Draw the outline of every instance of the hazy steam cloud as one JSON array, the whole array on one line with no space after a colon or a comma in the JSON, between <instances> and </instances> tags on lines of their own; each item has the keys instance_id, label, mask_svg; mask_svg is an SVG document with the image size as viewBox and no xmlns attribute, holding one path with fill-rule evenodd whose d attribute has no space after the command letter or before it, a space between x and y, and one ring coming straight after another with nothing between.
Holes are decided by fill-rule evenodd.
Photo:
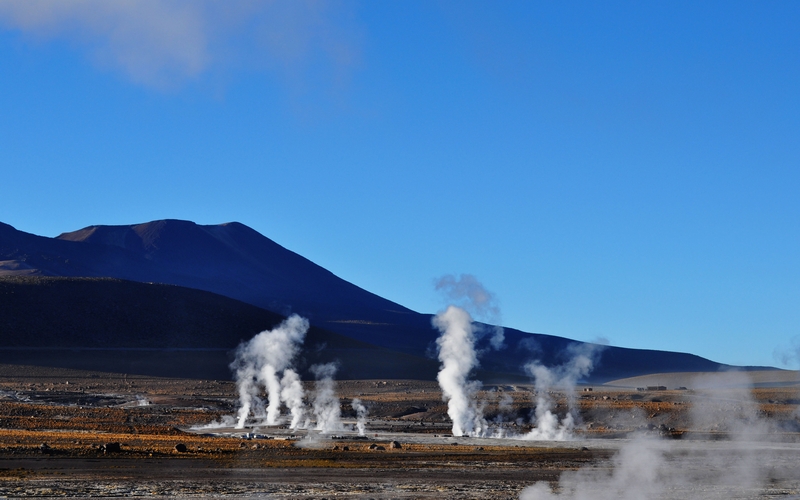
<instances>
[{"instance_id":1,"label":"hazy steam cloud","mask_svg":"<svg viewBox=\"0 0 800 500\"><path fill-rule=\"evenodd\" d=\"M243 428L251 411L259 418L264 419L266 424L273 425L279 423L281 401L286 402L292 413L292 422L303 417L297 408L298 401L302 410L302 386L297 375L291 368L291 363L299 350L309 326L308 320L296 315L292 315L274 329L260 333L238 347L236 358L230 368L235 369L240 402L240 408L237 414L237 428ZM259 395L263 387L267 391L268 404L265 408ZM283 379L279 378L282 373Z\"/></svg>"},{"instance_id":2,"label":"hazy steam cloud","mask_svg":"<svg viewBox=\"0 0 800 500\"><path fill-rule=\"evenodd\" d=\"M538 362L528 363L525 368L533 378L536 391L535 427L523 438L533 440L564 440L570 437L578 416L574 409L574 393L577 382L590 373L602 346L591 344L572 344L568 350L570 357L569 361L562 365L549 368ZM554 403L550 395L552 389L562 390L567 395L568 407L568 412L561 421L553 411Z\"/></svg>"},{"instance_id":3,"label":"hazy steam cloud","mask_svg":"<svg viewBox=\"0 0 800 500\"><path fill-rule=\"evenodd\" d=\"M796 337L792 339L790 346L786 346L779 348L774 351L774 357L782 364L787 366L792 365L800 365L800 337Z\"/></svg>"},{"instance_id":4,"label":"hazy steam cloud","mask_svg":"<svg viewBox=\"0 0 800 500\"><path fill-rule=\"evenodd\" d=\"M560 495L552 492L548 483L540 482L523 490L520 495L520 500L546 500L561 499L584 500L617 500L622 499L641 500L658 498L664 487L658 480L660 470L666 465L662 452L664 444L654 440L639 439L632 442L620 450L613 460L613 468L611 474L599 474L588 469L573 473L567 472L563 473L559 482Z\"/></svg>"},{"instance_id":5,"label":"hazy steam cloud","mask_svg":"<svg viewBox=\"0 0 800 500\"><path fill-rule=\"evenodd\" d=\"M555 492L546 482L540 482L521 491L520 500L601 500L674 498L739 498L745 491L748 498L763 497L757 492L768 487L768 479L796 469L786 459L776 441L782 439L768 420L759 417L759 405L753 400L749 389L729 389L747 384L747 374L731 373L721 386L719 376L712 381L698 381L695 386L718 387L706 390L705 399L698 398L692 409L691 430L705 432L723 432L725 437L712 443L701 441L668 441L639 436L626 443L613 458L610 470L604 466L596 467L589 466L578 471L563 473Z\"/></svg>"},{"instance_id":6,"label":"hazy steam cloud","mask_svg":"<svg viewBox=\"0 0 800 500\"><path fill-rule=\"evenodd\" d=\"M340 403L335 391L335 383L333 378L337 370L337 365L334 363L325 363L327 364L314 365L310 369L316 379L312 405L313 405L313 412L316 418L316 429L325 434L342 430Z\"/></svg>"},{"instance_id":7,"label":"hazy steam cloud","mask_svg":"<svg viewBox=\"0 0 800 500\"><path fill-rule=\"evenodd\" d=\"M451 303L469 312L473 317L487 322L493 325L490 340L491 346L495 349L502 349L504 340L504 329L500 326L501 321L500 310L492 293L487 290L473 275L463 274L457 278L452 275L446 275L438 279L435 284L436 290L442 292Z\"/></svg>"},{"instance_id":8,"label":"hazy steam cloud","mask_svg":"<svg viewBox=\"0 0 800 500\"><path fill-rule=\"evenodd\" d=\"M175 86L212 69L243 66L247 69L276 69L288 78L296 81L313 59L326 62L333 81L341 80L357 58L356 42L353 33L357 31L348 20L346 4L304 0L278 1L244 0L229 2L214 0L0 0L0 24L19 31L39 41L63 40L86 51L92 61L100 66L120 71L135 83L162 88Z\"/></svg>"},{"instance_id":9,"label":"hazy steam cloud","mask_svg":"<svg viewBox=\"0 0 800 500\"><path fill-rule=\"evenodd\" d=\"M293 369L287 368L284 372L281 382L281 390L280 397L290 411L291 417L290 428L295 429L308 427L309 423L306 417L306 412L304 402L304 389L300 377Z\"/></svg>"},{"instance_id":10,"label":"hazy steam cloud","mask_svg":"<svg viewBox=\"0 0 800 500\"><path fill-rule=\"evenodd\" d=\"M438 354L441 366L437 379L443 392L443 398L448 404L448 414L453 423L452 432L454 436L471 435L480 435L485 429L485 421L473 397L482 385L479 381L468 381L469 372L477 365L477 357L474 347L475 339L470 315L464 310L455 306L449 306L446 310L433 318L433 325L440 330L441 334L437 340Z\"/></svg>"},{"instance_id":11,"label":"hazy steam cloud","mask_svg":"<svg viewBox=\"0 0 800 500\"><path fill-rule=\"evenodd\" d=\"M366 431L366 422L368 411L366 407L363 404L360 399L354 398L351 403L351 406L356 413L357 417L357 422L356 427L358 431L359 436L364 436Z\"/></svg>"}]
</instances>

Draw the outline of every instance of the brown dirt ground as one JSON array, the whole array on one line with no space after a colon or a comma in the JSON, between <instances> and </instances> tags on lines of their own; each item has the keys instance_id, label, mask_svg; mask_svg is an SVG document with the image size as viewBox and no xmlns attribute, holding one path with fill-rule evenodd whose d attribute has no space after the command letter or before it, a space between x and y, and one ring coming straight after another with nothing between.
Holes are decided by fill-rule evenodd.
<instances>
[{"instance_id":1,"label":"brown dirt ground","mask_svg":"<svg viewBox=\"0 0 800 500\"><path fill-rule=\"evenodd\" d=\"M295 446L293 440L249 440L185 433L186 427L208 423L235 412L235 385L229 381L170 379L0 364L0 495L23 497L28 496L236 496L269 495L276 498L322 498L333 493L345 498L516 498L522 488L537 480L556 481L561 473L607 458L614 452L600 448L533 446L512 447L439 444L405 444L401 449L369 450L370 441L343 440L315 449ZM676 437L689 433L725 433L724 425L693 429L689 427L691 407L701 401L717 405L723 414L750 404L740 393L731 390L642 392L594 387L592 391L552 395L560 412L567 410L567 397L574 398L586 427L580 433L587 437L617 437L638 429ZM339 381L338 386L344 417L353 416L348 401L357 396L370 408L370 416L383 421L381 431L447 433L450 427L436 382L403 381ZM478 396L487 401L486 412L490 419L503 414L507 420L520 419L515 430L525 433L534 406L531 386L490 386ZM797 388L765 388L751 391L758 414L784 424L786 434L797 438ZM504 397L512 401L510 410L501 411L498 401ZM120 443L119 451L103 451L106 443ZM184 444L186 451L176 451L177 444Z\"/></svg>"}]
</instances>

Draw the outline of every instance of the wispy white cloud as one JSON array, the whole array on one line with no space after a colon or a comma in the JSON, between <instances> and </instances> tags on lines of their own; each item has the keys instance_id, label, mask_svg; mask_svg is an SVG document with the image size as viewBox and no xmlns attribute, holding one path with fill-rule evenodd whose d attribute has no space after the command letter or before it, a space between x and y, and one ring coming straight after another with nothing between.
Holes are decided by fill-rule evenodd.
<instances>
[{"instance_id":1,"label":"wispy white cloud","mask_svg":"<svg viewBox=\"0 0 800 500\"><path fill-rule=\"evenodd\" d=\"M120 72L134 83L161 88L175 87L206 73L239 68L274 71L295 83L311 74L311 68L322 68L323 77L332 81L344 78L358 57L357 31L345 4L304 0L243 0L234 2L217 0L0 0L0 26L21 32L29 38L40 42L63 41L84 52L94 64ZM320 78L320 70L315 69L313 78Z\"/></svg>"}]
</instances>

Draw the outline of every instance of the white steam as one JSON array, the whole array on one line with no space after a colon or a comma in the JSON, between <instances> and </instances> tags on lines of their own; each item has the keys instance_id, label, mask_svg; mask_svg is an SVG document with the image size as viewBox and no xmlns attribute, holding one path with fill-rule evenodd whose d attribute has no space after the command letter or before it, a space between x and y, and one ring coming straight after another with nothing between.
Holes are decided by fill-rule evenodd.
<instances>
[{"instance_id":1,"label":"white steam","mask_svg":"<svg viewBox=\"0 0 800 500\"><path fill-rule=\"evenodd\" d=\"M341 413L340 403L335 390L335 383L333 378L337 370L337 366L334 362L318 365L313 365L310 369L315 376L316 380L312 403L313 407L313 413L316 418L316 429L322 433L325 434L342 430Z\"/></svg>"},{"instance_id":2,"label":"white steam","mask_svg":"<svg viewBox=\"0 0 800 500\"><path fill-rule=\"evenodd\" d=\"M561 499L584 500L618 500L623 499L638 500L657 499L663 490L658 480L660 470L664 467L665 461L663 454L664 444L655 440L642 438L634 440L619 451L612 461L613 468L610 473L603 473L588 468L575 472L563 472L559 482L560 493L554 493L547 482L539 482L523 490L520 495L520 500L548 500Z\"/></svg>"},{"instance_id":3,"label":"white steam","mask_svg":"<svg viewBox=\"0 0 800 500\"><path fill-rule=\"evenodd\" d=\"M442 292L452 305L455 305L469 312L473 317L487 322L492 325L490 341L491 347L498 350L504 347L505 336L501 323L500 309L495 296L480 283L475 276L468 274L462 274L457 278L452 275L445 275L438 279L435 284L436 290Z\"/></svg>"},{"instance_id":4,"label":"white steam","mask_svg":"<svg viewBox=\"0 0 800 500\"><path fill-rule=\"evenodd\" d=\"M553 367L547 367L537 361L528 363L525 368L534 380L536 399L536 403L534 419L534 428L528 433L524 435L522 439L533 440L565 440L570 438L579 416L574 407L574 394L576 385L579 380L589 374L593 368L596 358L600 351L601 346L594 344L573 344L566 350L570 357L566 363ZM553 389L563 391L567 397L567 412L561 420L554 410L554 401L550 394Z\"/></svg>"},{"instance_id":5,"label":"white steam","mask_svg":"<svg viewBox=\"0 0 800 500\"><path fill-rule=\"evenodd\" d=\"M457 278L451 275L445 275L436 281L435 286L452 303L432 319L433 326L442 333L436 341L439 361L442 363L437 379L443 392L443 399L448 403L448 413L453 423L452 433L456 436L481 436L486 434L487 423L483 415L484 404L476 402L475 397L482 385L480 381L469 379L470 372L478 365L478 357L475 346L478 335L483 333L481 326L474 323L471 313L484 318L497 325L500 320L499 308L493 295L484 288L473 275L463 274ZM498 349L503 348L504 332L501 326L493 326L490 343L493 348Z\"/></svg>"},{"instance_id":6,"label":"white steam","mask_svg":"<svg viewBox=\"0 0 800 500\"><path fill-rule=\"evenodd\" d=\"M448 403L448 414L453 423L452 432L454 436L480 435L485 431L486 423L474 397L481 386L480 381L468 381L469 372L477 365L477 357L474 346L475 339L470 315L464 310L455 306L450 306L433 318L433 325L440 330L441 334L437 340L438 354L441 366L437 379L443 392L443 399Z\"/></svg>"},{"instance_id":7,"label":"white steam","mask_svg":"<svg viewBox=\"0 0 800 500\"><path fill-rule=\"evenodd\" d=\"M611 461L610 468L603 464L587 466L577 471L563 472L555 489L543 481L521 491L520 500L591 500L691 498L760 498L769 488L769 477L793 477L796 473L796 466L780 442L786 438L767 418L763 417L747 385L747 374L731 373L721 385L719 375L712 380L698 381L692 386L708 388L695 390L691 412L690 432L711 433L717 437L712 441L691 440L669 441L639 435L625 443Z\"/></svg>"},{"instance_id":8,"label":"white steam","mask_svg":"<svg viewBox=\"0 0 800 500\"><path fill-rule=\"evenodd\" d=\"M295 429L308 427L309 423L306 417L306 409L303 401L304 395L304 389L299 375L292 369L285 369L281 382L281 400L285 403L291 414L290 428Z\"/></svg>"},{"instance_id":9,"label":"white steam","mask_svg":"<svg viewBox=\"0 0 800 500\"><path fill-rule=\"evenodd\" d=\"M366 421L368 413L367 408L363 404L360 399L354 398L351 402L351 406L356 413L357 419L356 427L358 431L359 436L365 436L366 430Z\"/></svg>"},{"instance_id":10,"label":"white steam","mask_svg":"<svg viewBox=\"0 0 800 500\"><path fill-rule=\"evenodd\" d=\"M247 419L252 412L256 418L264 420L267 425L275 425L279 423L281 401L286 402L292 413L292 422L303 417L297 410L298 400L302 405L302 387L296 374L291 368L291 364L299 349L309 327L308 321L297 315L293 315L272 330L263 331L238 347L236 358L230 367L235 370L240 404L237 414L237 428L243 428ZM262 389L266 390L268 402L266 409L260 395Z\"/></svg>"}]
</instances>

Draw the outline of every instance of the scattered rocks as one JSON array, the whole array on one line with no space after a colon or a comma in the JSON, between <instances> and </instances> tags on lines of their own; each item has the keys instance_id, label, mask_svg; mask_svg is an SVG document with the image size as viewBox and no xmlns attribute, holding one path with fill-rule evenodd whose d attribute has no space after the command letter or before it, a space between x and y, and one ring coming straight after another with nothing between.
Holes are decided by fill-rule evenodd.
<instances>
[{"instance_id":1,"label":"scattered rocks","mask_svg":"<svg viewBox=\"0 0 800 500\"><path fill-rule=\"evenodd\" d=\"M121 443L117 442L109 442L101 445L100 450L105 454L113 453L117 453L121 452Z\"/></svg>"},{"instance_id":2,"label":"scattered rocks","mask_svg":"<svg viewBox=\"0 0 800 500\"><path fill-rule=\"evenodd\" d=\"M187 452L188 450L185 444L181 443L179 443L175 445L174 449L176 452L183 453Z\"/></svg>"}]
</instances>

